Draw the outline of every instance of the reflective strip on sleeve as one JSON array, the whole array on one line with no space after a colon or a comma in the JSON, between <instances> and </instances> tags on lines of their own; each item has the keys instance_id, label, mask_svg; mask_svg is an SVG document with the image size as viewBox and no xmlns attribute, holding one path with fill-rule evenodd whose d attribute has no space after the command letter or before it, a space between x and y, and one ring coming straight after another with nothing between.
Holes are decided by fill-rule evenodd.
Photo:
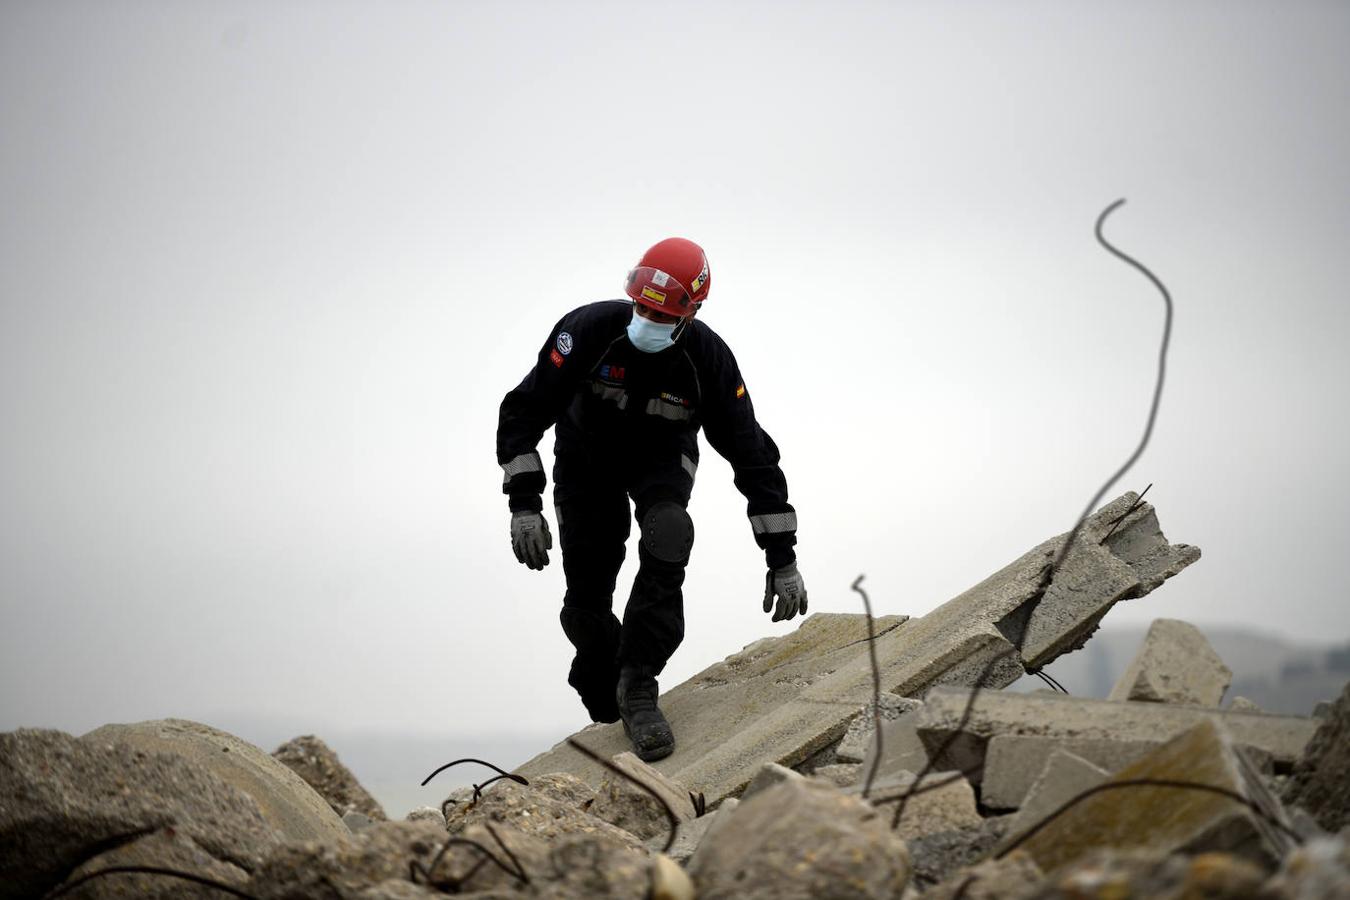
<instances>
[{"instance_id":1,"label":"reflective strip on sleeve","mask_svg":"<svg viewBox=\"0 0 1350 900\"><path fill-rule=\"evenodd\" d=\"M626 390L596 382L592 382L592 392L604 400L614 401L620 410L626 409L628 400L628 394Z\"/></svg>"},{"instance_id":2,"label":"reflective strip on sleeve","mask_svg":"<svg viewBox=\"0 0 1350 900\"><path fill-rule=\"evenodd\" d=\"M750 516L750 523L755 534L766 534L789 532L795 531L797 527L797 521L795 512Z\"/></svg>"},{"instance_id":3,"label":"reflective strip on sleeve","mask_svg":"<svg viewBox=\"0 0 1350 900\"><path fill-rule=\"evenodd\" d=\"M681 466L689 475L693 479L695 478L698 466L695 462L686 455L681 454Z\"/></svg>"},{"instance_id":4,"label":"reflective strip on sleeve","mask_svg":"<svg viewBox=\"0 0 1350 900\"><path fill-rule=\"evenodd\" d=\"M537 471L543 472L542 459L536 451L518 456L501 466L504 473L504 484L509 483L512 477L520 474Z\"/></svg>"}]
</instances>

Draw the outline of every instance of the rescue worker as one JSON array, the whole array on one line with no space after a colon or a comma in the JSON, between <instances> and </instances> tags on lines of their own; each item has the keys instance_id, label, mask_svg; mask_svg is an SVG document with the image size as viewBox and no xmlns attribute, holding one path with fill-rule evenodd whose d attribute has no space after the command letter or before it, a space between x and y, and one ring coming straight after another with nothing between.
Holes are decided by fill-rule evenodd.
<instances>
[{"instance_id":1,"label":"rescue worker","mask_svg":"<svg viewBox=\"0 0 1350 900\"><path fill-rule=\"evenodd\" d=\"M757 423L749 393L728 345L696 316L710 290L710 273L704 250L689 240L669 237L649 249L626 278L627 300L599 301L571 311L556 324L529 374L501 403L496 450L511 511L510 538L518 561L538 571L548 564L552 538L541 508L545 477L537 447L545 430L555 425L554 498L566 584L560 624L576 651L568 677L594 722L621 721L640 758L654 761L674 752L674 735L657 704L658 676L684 636L682 585L695 533L687 508L699 461L698 432L702 426L712 447L733 465L735 486L747 498L749 522L768 563L762 609L777 622L807 611L807 593L795 562L796 520L774 441ZM612 598L630 530L630 497L640 529L639 566L621 623L612 610Z\"/></svg>"}]
</instances>

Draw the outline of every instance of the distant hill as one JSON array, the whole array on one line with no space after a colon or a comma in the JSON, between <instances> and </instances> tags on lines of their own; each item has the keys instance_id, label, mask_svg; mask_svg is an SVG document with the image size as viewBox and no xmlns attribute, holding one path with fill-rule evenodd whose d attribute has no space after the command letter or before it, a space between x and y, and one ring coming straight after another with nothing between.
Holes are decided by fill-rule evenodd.
<instances>
[{"instance_id":1,"label":"distant hill","mask_svg":"<svg viewBox=\"0 0 1350 900\"><path fill-rule=\"evenodd\" d=\"M1225 702L1241 695L1270 712L1309 715L1318 702L1333 700L1350 678L1350 640L1322 645L1290 641L1274 635L1225 625L1195 623L1234 674ZM1142 643L1148 627L1104 627L1080 650L1058 659L1045 669L1074 695L1105 698ZM1013 690L1025 691L1046 687L1042 681L1029 675L1012 686Z\"/></svg>"}]
</instances>

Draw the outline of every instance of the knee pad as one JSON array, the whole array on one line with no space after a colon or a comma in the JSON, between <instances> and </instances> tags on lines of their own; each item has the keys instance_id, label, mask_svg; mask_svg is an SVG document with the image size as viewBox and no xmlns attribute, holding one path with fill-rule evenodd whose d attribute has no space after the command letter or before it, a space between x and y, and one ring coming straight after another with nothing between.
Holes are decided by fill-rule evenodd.
<instances>
[{"instance_id":1,"label":"knee pad","mask_svg":"<svg viewBox=\"0 0 1350 900\"><path fill-rule=\"evenodd\" d=\"M685 509L675 502L663 501L652 506L643 518L641 525L642 545L653 558L665 563L683 563L688 560L694 539L694 529L692 520Z\"/></svg>"}]
</instances>

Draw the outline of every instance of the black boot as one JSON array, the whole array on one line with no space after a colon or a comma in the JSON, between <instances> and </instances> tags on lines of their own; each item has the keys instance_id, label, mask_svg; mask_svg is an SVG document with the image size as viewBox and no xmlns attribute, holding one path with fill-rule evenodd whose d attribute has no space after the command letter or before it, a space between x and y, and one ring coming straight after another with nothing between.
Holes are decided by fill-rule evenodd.
<instances>
[{"instance_id":1,"label":"black boot","mask_svg":"<svg viewBox=\"0 0 1350 900\"><path fill-rule=\"evenodd\" d=\"M659 691L657 682L651 670L645 667L625 665L621 668L616 695L617 702L626 734L633 743L636 753L643 761L655 761L670 755L674 751L675 741L671 727L657 706Z\"/></svg>"}]
</instances>

